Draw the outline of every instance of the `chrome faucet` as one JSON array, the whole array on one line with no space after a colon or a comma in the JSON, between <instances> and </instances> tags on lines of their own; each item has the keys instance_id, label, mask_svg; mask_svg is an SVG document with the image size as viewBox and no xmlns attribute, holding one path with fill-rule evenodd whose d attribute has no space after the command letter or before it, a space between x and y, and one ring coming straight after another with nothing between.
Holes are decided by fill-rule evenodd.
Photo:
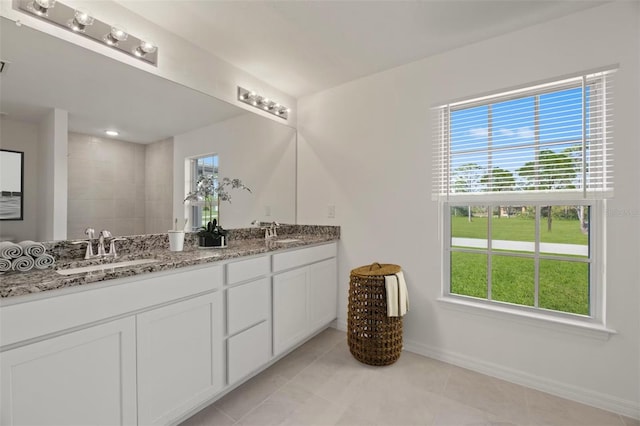
<instances>
[{"instance_id":1,"label":"chrome faucet","mask_svg":"<svg viewBox=\"0 0 640 426\"><path fill-rule=\"evenodd\" d=\"M277 237L277 228L281 225L276 221L275 221L271 223L269 227L265 228L265 239L267 239Z\"/></svg>"},{"instance_id":2,"label":"chrome faucet","mask_svg":"<svg viewBox=\"0 0 640 426\"><path fill-rule=\"evenodd\" d=\"M122 241L126 239L122 238L112 238L112 234L107 230L100 231L98 241L97 254L93 254L93 245L92 241L95 237L95 230L92 228L86 228L84 233L88 236L88 240L72 242L72 244L87 244L87 247L84 258L86 260L99 257L117 257L115 245L115 241ZM106 251L105 246L105 238L111 238L109 252Z\"/></svg>"}]
</instances>

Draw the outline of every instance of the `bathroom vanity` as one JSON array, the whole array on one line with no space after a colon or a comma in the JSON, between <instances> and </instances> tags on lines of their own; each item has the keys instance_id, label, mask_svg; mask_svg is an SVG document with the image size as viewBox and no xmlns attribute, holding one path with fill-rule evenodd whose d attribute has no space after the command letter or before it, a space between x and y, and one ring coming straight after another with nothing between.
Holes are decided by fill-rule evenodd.
<instances>
[{"instance_id":1,"label":"bathroom vanity","mask_svg":"<svg viewBox=\"0 0 640 426\"><path fill-rule=\"evenodd\" d=\"M26 294L22 291L7 292L7 281L11 276L2 277L3 297L0 301L0 365L1 425L26 424L173 424L184 419L259 372L330 324L337 317L337 236L305 236L270 245L263 240L232 241L227 249L215 250L192 249L184 252L145 253L157 261L122 268L92 271L76 275L61 275L52 270L35 272L32 277L46 283L45 275L50 275L51 290L32 284ZM13 291L28 277L22 273Z\"/></svg>"}]
</instances>

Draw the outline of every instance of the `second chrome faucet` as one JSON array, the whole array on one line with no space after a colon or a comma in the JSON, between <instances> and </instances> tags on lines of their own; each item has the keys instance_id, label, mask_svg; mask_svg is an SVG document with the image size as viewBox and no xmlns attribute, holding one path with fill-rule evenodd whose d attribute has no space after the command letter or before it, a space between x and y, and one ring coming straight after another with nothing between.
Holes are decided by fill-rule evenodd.
<instances>
[{"instance_id":1,"label":"second chrome faucet","mask_svg":"<svg viewBox=\"0 0 640 426\"><path fill-rule=\"evenodd\" d=\"M72 244L87 244L87 248L85 254L84 260L96 258L109 257L117 257L115 241L122 241L126 239L122 238L113 238L111 232L107 230L100 231L98 239L97 254L93 254L93 246L92 241L95 237L95 230L92 228L85 228L85 234L89 238L86 240L73 242ZM105 238L110 238L110 245L108 253L105 248Z\"/></svg>"}]
</instances>

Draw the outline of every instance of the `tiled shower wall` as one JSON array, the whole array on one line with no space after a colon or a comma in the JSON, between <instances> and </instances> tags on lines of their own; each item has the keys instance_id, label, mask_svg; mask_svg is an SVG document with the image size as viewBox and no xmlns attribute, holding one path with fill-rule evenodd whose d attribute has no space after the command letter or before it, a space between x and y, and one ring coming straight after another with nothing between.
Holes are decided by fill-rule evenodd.
<instances>
[{"instance_id":1,"label":"tiled shower wall","mask_svg":"<svg viewBox=\"0 0 640 426\"><path fill-rule=\"evenodd\" d=\"M76 133L69 133L68 148L68 239L84 238L84 228L91 227L98 232L103 229L108 229L115 235L136 235L145 233L166 231L171 224L172 158L172 139L146 145Z\"/></svg>"}]
</instances>

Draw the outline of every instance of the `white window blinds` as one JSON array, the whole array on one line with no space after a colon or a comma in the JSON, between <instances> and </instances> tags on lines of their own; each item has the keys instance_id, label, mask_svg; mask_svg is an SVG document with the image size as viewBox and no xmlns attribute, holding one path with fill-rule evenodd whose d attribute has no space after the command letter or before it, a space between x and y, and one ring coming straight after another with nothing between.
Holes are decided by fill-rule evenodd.
<instances>
[{"instance_id":1,"label":"white window blinds","mask_svg":"<svg viewBox=\"0 0 640 426\"><path fill-rule=\"evenodd\" d=\"M608 70L476 99L452 103L435 108L434 127L435 147L433 173L433 194L435 199L478 200L482 194L482 200L518 198L534 199L538 198L589 199L610 197L613 192L612 147L612 108L613 70Z\"/></svg>"}]
</instances>

